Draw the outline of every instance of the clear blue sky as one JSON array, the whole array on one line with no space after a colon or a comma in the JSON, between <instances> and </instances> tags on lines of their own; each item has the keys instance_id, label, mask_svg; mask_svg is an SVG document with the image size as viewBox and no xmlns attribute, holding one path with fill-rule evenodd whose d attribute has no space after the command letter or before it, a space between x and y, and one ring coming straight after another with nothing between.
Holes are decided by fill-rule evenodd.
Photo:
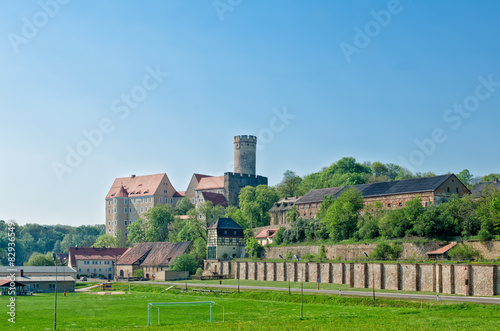
<instances>
[{"instance_id":1,"label":"clear blue sky","mask_svg":"<svg viewBox=\"0 0 500 331\"><path fill-rule=\"evenodd\" d=\"M0 16L0 176L0 219L29 223L82 225L104 223L104 198L115 177L166 173L177 190L185 190L193 173L219 175L231 169L234 134L253 134L260 139L257 168L273 185L281 180L287 168L302 176L316 171L347 155L361 161L395 162L416 171L459 172L467 167L475 176L500 171L500 125L500 1L251 1L247 0L159 1L69 1L43 0L39 1L3 1ZM80 160L67 156L78 149L84 155ZM90 140L83 131L94 133Z\"/></svg>"}]
</instances>

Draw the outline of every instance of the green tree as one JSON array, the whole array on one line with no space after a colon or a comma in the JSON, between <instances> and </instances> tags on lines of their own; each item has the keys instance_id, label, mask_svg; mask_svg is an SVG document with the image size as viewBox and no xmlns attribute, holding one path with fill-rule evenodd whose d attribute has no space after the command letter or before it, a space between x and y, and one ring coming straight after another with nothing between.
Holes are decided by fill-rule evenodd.
<instances>
[{"instance_id":1,"label":"green tree","mask_svg":"<svg viewBox=\"0 0 500 331\"><path fill-rule=\"evenodd\" d=\"M252 237L246 239L246 244L245 249L247 254L254 258L259 258L263 248L258 242L256 238Z\"/></svg>"},{"instance_id":2,"label":"green tree","mask_svg":"<svg viewBox=\"0 0 500 331\"><path fill-rule=\"evenodd\" d=\"M143 269L135 269L133 273L133 277L140 278L144 278L144 273Z\"/></svg>"},{"instance_id":3,"label":"green tree","mask_svg":"<svg viewBox=\"0 0 500 331\"><path fill-rule=\"evenodd\" d=\"M276 188L281 197L289 197L299 195L299 190L300 184L303 179L294 172L290 170L288 170L283 174L283 178L281 182L277 184Z\"/></svg>"},{"instance_id":4,"label":"green tree","mask_svg":"<svg viewBox=\"0 0 500 331\"><path fill-rule=\"evenodd\" d=\"M148 224L147 220L140 218L134 222L129 225L128 224L127 230L129 234L128 233L127 241L127 245L132 246L137 243L141 243L146 242L146 232Z\"/></svg>"},{"instance_id":5,"label":"green tree","mask_svg":"<svg viewBox=\"0 0 500 331\"><path fill-rule=\"evenodd\" d=\"M338 197L334 199L332 204L328 208L322 219L320 219L325 225L329 233L330 237L336 240L342 240L351 238L357 229L358 217L358 213L363 207L363 198L361 192L355 188L351 187L343 191Z\"/></svg>"},{"instance_id":6,"label":"green tree","mask_svg":"<svg viewBox=\"0 0 500 331\"><path fill-rule=\"evenodd\" d=\"M186 253L184 253L184 254L174 260L172 266L172 261L169 268L174 271L187 271L191 274L195 274L198 267L198 263L196 261L194 257Z\"/></svg>"},{"instance_id":7,"label":"green tree","mask_svg":"<svg viewBox=\"0 0 500 331\"><path fill-rule=\"evenodd\" d=\"M174 219L175 211L173 207L169 204L157 204L145 214L146 219L148 224L145 233L147 242L155 242L166 241L168 238L168 226Z\"/></svg>"},{"instance_id":8,"label":"green tree","mask_svg":"<svg viewBox=\"0 0 500 331\"><path fill-rule=\"evenodd\" d=\"M279 195L277 191L274 187L270 187L266 185L260 185L256 187L247 186L241 189L239 197L239 206L244 218L245 224L239 224L244 228L265 226L270 224L270 219L269 210L273 205L273 204L279 200Z\"/></svg>"},{"instance_id":9,"label":"green tree","mask_svg":"<svg viewBox=\"0 0 500 331\"><path fill-rule=\"evenodd\" d=\"M196 207L193 205L188 197L183 197L177 204L175 208L177 216L178 215L187 215L188 211Z\"/></svg>"},{"instance_id":10,"label":"green tree","mask_svg":"<svg viewBox=\"0 0 500 331\"><path fill-rule=\"evenodd\" d=\"M54 261L51 255L51 253L43 254L42 254L35 252L30 257L27 263L25 264L28 266L54 266ZM56 265L60 265L58 256L57 258L56 256Z\"/></svg>"},{"instance_id":11,"label":"green tree","mask_svg":"<svg viewBox=\"0 0 500 331\"><path fill-rule=\"evenodd\" d=\"M377 201L372 204L366 205L363 209L364 211L363 216L358 218L358 222L357 226L359 230L359 234L360 238L367 239L375 238L379 236L379 230L378 221L381 216L384 212L383 208L383 204Z\"/></svg>"},{"instance_id":12,"label":"green tree","mask_svg":"<svg viewBox=\"0 0 500 331\"><path fill-rule=\"evenodd\" d=\"M468 169L465 169L456 175L459 180L467 187L470 189L472 188L472 182L474 177L470 172Z\"/></svg>"},{"instance_id":13,"label":"green tree","mask_svg":"<svg viewBox=\"0 0 500 331\"><path fill-rule=\"evenodd\" d=\"M114 248L119 247L120 243L118 238L106 234L102 234L104 235L99 236L93 246L96 247L101 247Z\"/></svg>"},{"instance_id":14,"label":"green tree","mask_svg":"<svg viewBox=\"0 0 500 331\"><path fill-rule=\"evenodd\" d=\"M225 213L225 208L220 205L215 205L215 207L211 201L206 201L206 202L202 204L199 206L197 211L198 215L202 215L203 218L205 222L204 227L207 228L221 217L223 217Z\"/></svg>"},{"instance_id":15,"label":"green tree","mask_svg":"<svg viewBox=\"0 0 500 331\"><path fill-rule=\"evenodd\" d=\"M496 179L500 179L500 174L498 173L492 173L482 177L481 180L482 181L484 182L493 181Z\"/></svg>"}]
</instances>

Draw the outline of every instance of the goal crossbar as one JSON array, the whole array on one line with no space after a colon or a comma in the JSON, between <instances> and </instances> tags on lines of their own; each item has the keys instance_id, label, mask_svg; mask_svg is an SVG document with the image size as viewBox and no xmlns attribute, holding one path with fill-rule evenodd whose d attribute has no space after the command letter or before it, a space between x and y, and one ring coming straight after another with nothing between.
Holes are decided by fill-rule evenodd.
<instances>
[{"instance_id":1,"label":"goal crossbar","mask_svg":"<svg viewBox=\"0 0 500 331\"><path fill-rule=\"evenodd\" d=\"M160 324L160 313L159 309L160 307L164 307L178 305L187 305L191 306L198 305L209 305L210 309L209 307L210 322L214 322L214 310L215 302L209 301L196 301L194 302L175 302L153 303L148 303L148 326L151 325L151 316L150 312L151 308L156 307L158 310L158 324Z\"/></svg>"}]
</instances>

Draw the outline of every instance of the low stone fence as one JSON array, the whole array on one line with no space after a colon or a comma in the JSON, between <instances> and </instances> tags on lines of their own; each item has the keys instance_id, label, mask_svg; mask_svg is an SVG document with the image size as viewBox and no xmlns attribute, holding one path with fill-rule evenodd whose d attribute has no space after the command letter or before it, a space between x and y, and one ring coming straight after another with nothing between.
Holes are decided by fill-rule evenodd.
<instances>
[{"instance_id":1,"label":"low stone fence","mask_svg":"<svg viewBox=\"0 0 500 331\"><path fill-rule=\"evenodd\" d=\"M428 264L382 263L340 263L270 262L219 262L212 260L209 267L213 268L217 265L220 274L230 275L236 279L247 280L278 281L297 281L343 284L348 284L352 287L359 288L372 288L373 282L375 289L399 290L410 291L423 291L450 294L456 294L476 296L491 296L500 294L500 265Z\"/></svg>"}]
</instances>

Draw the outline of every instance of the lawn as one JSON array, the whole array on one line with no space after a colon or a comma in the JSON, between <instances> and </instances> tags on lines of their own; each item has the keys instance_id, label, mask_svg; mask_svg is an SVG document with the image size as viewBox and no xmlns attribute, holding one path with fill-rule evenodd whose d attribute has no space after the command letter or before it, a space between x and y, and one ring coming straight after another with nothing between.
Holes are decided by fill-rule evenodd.
<instances>
[{"instance_id":1,"label":"lawn","mask_svg":"<svg viewBox=\"0 0 500 331\"><path fill-rule=\"evenodd\" d=\"M132 294L99 296L87 293L68 293L66 297L58 294L57 329L80 330L106 329L155 330L190 330L241 329L245 330L262 329L298 330L305 329L319 330L338 329L396 329L400 330L415 329L474 329L489 330L500 329L500 306L427 301L423 302L378 299L374 302L371 298L350 298L345 296L313 294L304 294L304 319L300 320L300 294L294 293L289 297L287 292L261 291L247 291L232 294L186 293L176 290L163 291L167 286L151 285L132 285ZM4 309L3 317L0 321L0 329L5 330L10 326L16 329L35 330L49 330L53 328L54 316L54 297L51 293L29 297L18 297L16 301L16 322L14 326L8 320L7 309L8 297L0 297L0 304ZM217 304L215 314L216 323L209 323L208 307L178 307L164 310L161 316L166 325L159 327L147 327L147 303L152 302L192 302L194 301L212 301ZM225 323L222 323L222 305L225 309Z\"/></svg>"}]
</instances>

